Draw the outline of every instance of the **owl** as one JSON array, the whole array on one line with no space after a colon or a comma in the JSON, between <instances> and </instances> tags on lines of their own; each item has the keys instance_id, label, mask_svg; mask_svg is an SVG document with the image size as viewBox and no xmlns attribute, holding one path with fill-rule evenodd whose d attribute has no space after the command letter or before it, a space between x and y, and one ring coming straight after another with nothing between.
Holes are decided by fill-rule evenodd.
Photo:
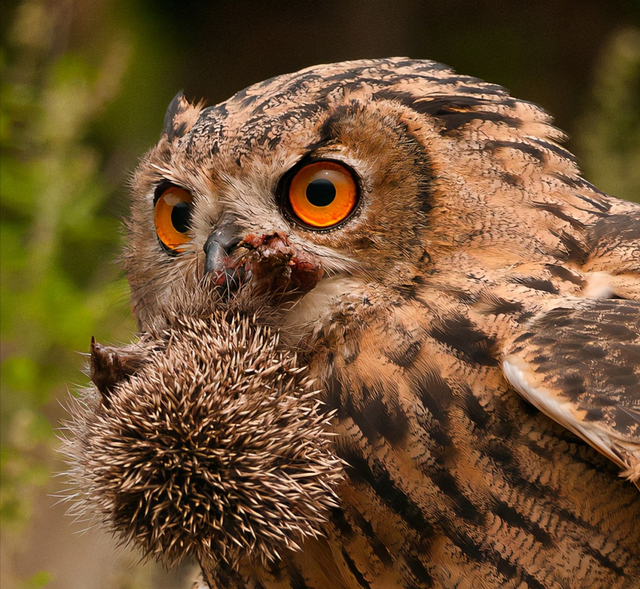
<instances>
[{"instance_id":1,"label":"owl","mask_svg":"<svg viewBox=\"0 0 640 589\"><path fill-rule=\"evenodd\" d=\"M252 85L218 106L193 105L180 94L169 104L160 141L143 158L133 179L124 261L140 335L131 345L112 347L91 342L90 373L94 385L73 403L67 447L76 492L72 511L104 523L147 555L169 564L191 557L202 565L201 587L248 589L579 589L640 588L640 445L640 206L606 195L582 178L574 157L560 145L564 136L538 106L511 97L502 87L465 76L435 62L394 58L321 65Z\"/></svg>"}]
</instances>

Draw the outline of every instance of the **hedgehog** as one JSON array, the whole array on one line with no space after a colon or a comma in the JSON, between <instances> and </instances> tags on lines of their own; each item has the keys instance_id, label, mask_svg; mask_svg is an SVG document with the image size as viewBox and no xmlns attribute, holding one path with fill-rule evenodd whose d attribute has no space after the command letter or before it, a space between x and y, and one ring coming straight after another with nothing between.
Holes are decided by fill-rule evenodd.
<instances>
[{"instance_id":1,"label":"hedgehog","mask_svg":"<svg viewBox=\"0 0 640 589\"><path fill-rule=\"evenodd\" d=\"M329 510L337 505L336 488L342 477L342 462L331 452L330 413L322 412L319 393L296 352L281 344L279 331L238 310L218 308L202 315L167 314L167 323L158 332L145 335L138 343L116 349L92 342L91 375L94 384L71 403L71 415L64 450L71 465L73 507L69 510L78 518L91 517L114 531L121 543L138 545L145 554L171 567L186 557L194 557L200 564L209 587L229 587L240 560L264 564L278 560L283 549L298 550L304 539L321 535Z\"/></svg>"}]
</instances>

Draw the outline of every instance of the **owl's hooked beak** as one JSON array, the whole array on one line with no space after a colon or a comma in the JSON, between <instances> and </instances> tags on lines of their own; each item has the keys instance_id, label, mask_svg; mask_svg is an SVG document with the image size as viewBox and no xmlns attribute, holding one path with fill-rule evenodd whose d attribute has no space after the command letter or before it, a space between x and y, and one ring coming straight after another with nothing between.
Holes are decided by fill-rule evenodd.
<instances>
[{"instance_id":1,"label":"owl's hooked beak","mask_svg":"<svg viewBox=\"0 0 640 589\"><path fill-rule=\"evenodd\" d=\"M241 239L238 235L240 231L239 227L231 221L224 221L214 230L208 238L203 247L205 255L205 273L213 275L215 284L225 284L229 287L237 288L239 280L237 269L225 263L232 249L240 243Z\"/></svg>"}]
</instances>

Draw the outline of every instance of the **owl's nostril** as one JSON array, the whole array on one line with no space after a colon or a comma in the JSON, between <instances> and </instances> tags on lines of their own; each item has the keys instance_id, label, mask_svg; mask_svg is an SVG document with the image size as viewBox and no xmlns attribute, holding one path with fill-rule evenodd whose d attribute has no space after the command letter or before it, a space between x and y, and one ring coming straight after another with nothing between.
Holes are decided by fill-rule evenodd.
<instances>
[{"instance_id":1,"label":"owl's nostril","mask_svg":"<svg viewBox=\"0 0 640 589\"><path fill-rule=\"evenodd\" d=\"M213 235L208 238L208 239L203 248L206 255L205 262L205 272L210 273L219 271L223 269L223 265L222 261L227 253L224 247L219 242L215 240Z\"/></svg>"},{"instance_id":2,"label":"owl's nostril","mask_svg":"<svg viewBox=\"0 0 640 589\"><path fill-rule=\"evenodd\" d=\"M238 236L239 228L232 222L222 222L208 238L203 247L206 256L205 261L205 273L222 272L225 268L223 260L229 253L231 249L240 243L241 240Z\"/></svg>"}]
</instances>

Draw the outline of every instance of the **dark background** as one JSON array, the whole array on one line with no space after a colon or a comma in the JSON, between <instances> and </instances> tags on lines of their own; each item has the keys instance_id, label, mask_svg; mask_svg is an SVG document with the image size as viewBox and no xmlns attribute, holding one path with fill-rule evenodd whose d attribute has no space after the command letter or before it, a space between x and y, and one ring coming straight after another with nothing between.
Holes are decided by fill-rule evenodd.
<instances>
[{"instance_id":1,"label":"dark background","mask_svg":"<svg viewBox=\"0 0 640 589\"><path fill-rule=\"evenodd\" d=\"M114 549L114 541L95 529L78 536L82 525L72 524L51 495L64 487L63 479L50 477L63 469L54 432L65 415L58 401L67 397L68 389L87 384L80 370L84 359L73 350L86 351L91 334L104 342L130 340L135 329L127 307L128 290L117 265L120 217L126 213L127 179L140 155L158 139L166 106L180 88L189 99L218 103L249 84L315 64L349 59L400 56L438 60L464 73L506 86L514 96L541 104L572 137L567 147L576 153L587 178L605 190L625 198L640 200L640 0L498 0L422 2L416 0L278 1L274 2L169 0L14 0L1 2L0 166L2 253L1 288L2 434L2 537L0 585L20 589L139 589L188 586L188 568L170 574L151 564L137 565L137 555Z\"/></svg>"},{"instance_id":2,"label":"dark background","mask_svg":"<svg viewBox=\"0 0 640 589\"><path fill-rule=\"evenodd\" d=\"M255 81L315 64L361 58L404 56L433 59L454 67L458 71L504 85L516 95L541 104L554 113L562 127L570 128L584 103L584 95L592 80L594 63L612 32L638 18L639 4L630 0L597 1L593 0L541 0L534 2L499 0L424 2L414 0L382 1L378 0L261 2L240 1L203 3L191 0L181 3L162 0L144 3L144 9L152 9L164 37L177 55L176 81L192 96L205 97L216 103Z\"/></svg>"}]
</instances>

